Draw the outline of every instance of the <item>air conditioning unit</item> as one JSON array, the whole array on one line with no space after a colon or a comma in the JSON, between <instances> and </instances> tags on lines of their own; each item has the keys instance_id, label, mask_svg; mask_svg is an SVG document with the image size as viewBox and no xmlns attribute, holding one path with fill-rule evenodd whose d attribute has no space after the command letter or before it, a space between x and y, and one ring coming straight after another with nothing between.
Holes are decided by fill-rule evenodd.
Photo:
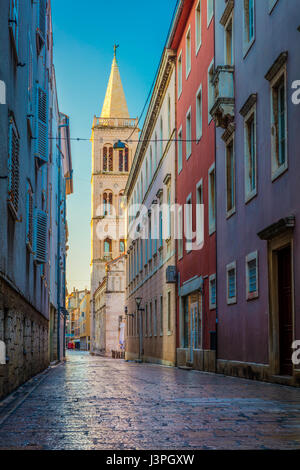
<instances>
[{"instance_id":1,"label":"air conditioning unit","mask_svg":"<svg viewBox=\"0 0 300 470\"><path fill-rule=\"evenodd\" d=\"M176 266L168 266L166 272L166 283L169 284L176 284L177 280L177 277Z\"/></svg>"}]
</instances>

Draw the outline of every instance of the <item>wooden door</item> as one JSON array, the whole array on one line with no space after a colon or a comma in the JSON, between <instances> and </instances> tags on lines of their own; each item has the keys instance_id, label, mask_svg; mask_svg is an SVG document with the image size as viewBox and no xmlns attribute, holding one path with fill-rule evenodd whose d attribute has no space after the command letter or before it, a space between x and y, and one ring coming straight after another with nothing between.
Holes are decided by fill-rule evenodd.
<instances>
[{"instance_id":1,"label":"wooden door","mask_svg":"<svg viewBox=\"0 0 300 470\"><path fill-rule=\"evenodd\" d=\"M293 375L293 368L291 359L293 351L291 347L293 342L293 325L292 302L292 275L291 252L291 245L277 252L278 254L278 295L279 317L279 342L280 364L280 374L285 375Z\"/></svg>"}]
</instances>

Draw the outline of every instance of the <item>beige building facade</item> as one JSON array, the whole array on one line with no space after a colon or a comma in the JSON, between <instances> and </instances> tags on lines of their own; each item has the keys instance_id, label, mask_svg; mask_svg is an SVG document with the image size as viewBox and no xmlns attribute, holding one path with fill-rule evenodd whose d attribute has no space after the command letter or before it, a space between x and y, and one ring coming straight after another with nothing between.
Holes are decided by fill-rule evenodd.
<instances>
[{"instance_id":1,"label":"beige building facade","mask_svg":"<svg viewBox=\"0 0 300 470\"><path fill-rule=\"evenodd\" d=\"M164 50L159 72L125 192L128 202L127 212L128 230L128 245L126 269L126 303L127 311L126 334L126 359L131 360L138 360L174 366L176 362L176 310L175 239L174 235L175 219L172 209L175 202L175 174L176 170L175 157L175 59L172 51ZM138 312L136 298L140 299L140 309Z\"/></svg>"},{"instance_id":2,"label":"beige building facade","mask_svg":"<svg viewBox=\"0 0 300 470\"><path fill-rule=\"evenodd\" d=\"M125 348L125 319L124 312L125 290L125 256L122 256L106 264L106 276L94 294L95 312L95 328L94 353L109 357L120 357Z\"/></svg>"},{"instance_id":3,"label":"beige building facade","mask_svg":"<svg viewBox=\"0 0 300 470\"><path fill-rule=\"evenodd\" d=\"M92 196L91 245L91 351L94 352L94 345L99 332L95 330L95 302L94 295L106 276L106 266L108 262L124 254L126 249L124 192L136 147L139 135L138 122L137 118L130 118L123 88L116 56L116 46L108 85L102 111L100 117L94 117L92 131L92 178L91 182Z\"/></svg>"}]
</instances>

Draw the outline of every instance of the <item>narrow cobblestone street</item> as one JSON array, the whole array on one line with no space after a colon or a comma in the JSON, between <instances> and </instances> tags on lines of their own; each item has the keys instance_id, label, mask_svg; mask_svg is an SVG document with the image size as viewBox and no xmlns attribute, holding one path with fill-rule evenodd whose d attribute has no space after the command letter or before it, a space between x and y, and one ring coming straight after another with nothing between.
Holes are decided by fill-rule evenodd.
<instances>
[{"instance_id":1,"label":"narrow cobblestone street","mask_svg":"<svg viewBox=\"0 0 300 470\"><path fill-rule=\"evenodd\" d=\"M127 363L123 361L93 357L86 353L74 352L68 354L67 362L52 369L38 379L36 385L26 394L26 385L23 400L8 412L3 403L0 409L0 448L75 449L107 449L111 450L134 449L177 449L181 450L206 449L300 449L300 390L286 387L215 375L145 364Z\"/></svg>"}]
</instances>

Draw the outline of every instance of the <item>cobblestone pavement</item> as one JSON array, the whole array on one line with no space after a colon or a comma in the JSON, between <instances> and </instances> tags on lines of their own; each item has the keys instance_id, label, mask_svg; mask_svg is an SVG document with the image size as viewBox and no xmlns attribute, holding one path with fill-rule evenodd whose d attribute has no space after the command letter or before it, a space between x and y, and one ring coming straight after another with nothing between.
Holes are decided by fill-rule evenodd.
<instances>
[{"instance_id":1,"label":"cobblestone pavement","mask_svg":"<svg viewBox=\"0 0 300 470\"><path fill-rule=\"evenodd\" d=\"M0 407L0 448L85 449L135 449L150 449L154 450L173 449L185 450L202 449L300 449L300 390L294 388L172 368L93 357L85 353L70 352L66 363L50 370L30 385L29 391L23 388L17 404Z\"/></svg>"}]
</instances>

